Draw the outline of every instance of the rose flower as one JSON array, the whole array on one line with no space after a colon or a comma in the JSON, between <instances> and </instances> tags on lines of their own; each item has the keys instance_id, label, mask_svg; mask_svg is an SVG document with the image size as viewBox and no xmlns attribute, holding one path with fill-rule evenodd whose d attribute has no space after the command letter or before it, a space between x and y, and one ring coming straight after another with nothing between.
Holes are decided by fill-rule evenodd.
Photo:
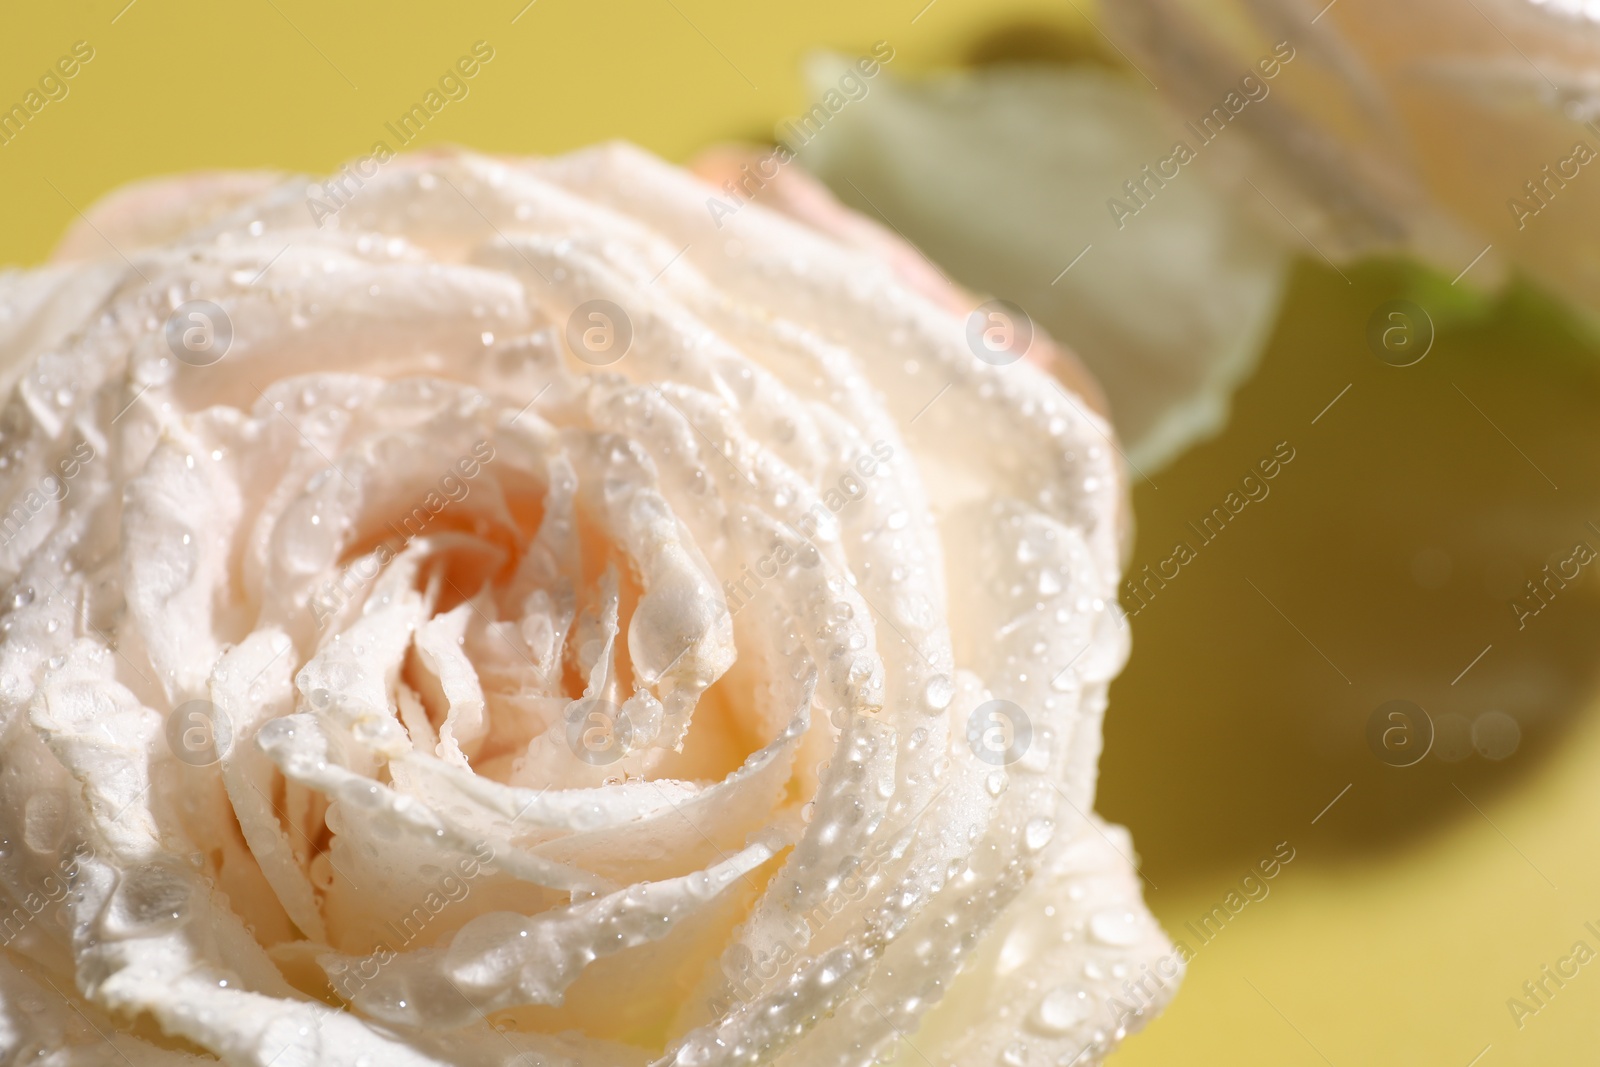
<instances>
[{"instance_id":1,"label":"rose flower","mask_svg":"<svg viewBox=\"0 0 1600 1067\"><path fill-rule=\"evenodd\" d=\"M1113 599L1124 529L1117 450L1092 400L1019 355L1048 341L990 308L969 319L888 255L758 204L713 220L706 184L631 148L607 147L551 160L504 161L463 154L385 158L320 185L267 175L212 175L135 187L94 210L46 269L0 275L0 470L0 1046L7 1061L274 1064L867 1065L900 1050L936 1063L1091 1064L1167 1000L1182 967L1142 904L1128 835L1091 814L1102 712L1128 642Z\"/></svg>"}]
</instances>

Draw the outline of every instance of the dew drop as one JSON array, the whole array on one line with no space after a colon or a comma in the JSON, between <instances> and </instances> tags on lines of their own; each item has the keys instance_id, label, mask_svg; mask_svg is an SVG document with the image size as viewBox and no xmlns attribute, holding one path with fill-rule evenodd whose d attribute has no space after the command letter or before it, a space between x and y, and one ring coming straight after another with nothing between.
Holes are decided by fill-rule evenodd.
<instances>
[{"instance_id":1,"label":"dew drop","mask_svg":"<svg viewBox=\"0 0 1600 1067\"><path fill-rule=\"evenodd\" d=\"M1138 918L1135 914L1129 911L1107 911L1097 913L1090 919L1089 928L1091 936L1101 943L1112 946L1129 946L1138 943L1142 938L1144 933Z\"/></svg>"},{"instance_id":2,"label":"dew drop","mask_svg":"<svg viewBox=\"0 0 1600 1067\"><path fill-rule=\"evenodd\" d=\"M291 574L306 575L318 573L334 565L338 555L340 535L334 524L322 526L318 512L320 504L316 499L304 498L293 503L279 523L274 548L276 562Z\"/></svg>"},{"instance_id":3,"label":"dew drop","mask_svg":"<svg viewBox=\"0 0 1600 1067\"><path fill-rule=\"evenodd\" d=\"M675 1067L701 1067L710 1061L711 1051L706 1046L696 1042L692 1042L684 1045L679 1048L672 1062Z\"/></svg>"},{"instance_id":4,"label":"dew drop","mask_svg":"<svg viewBox=\"0 0 1600 1067\"><path fill-rule=\"evenodd\" d=\"M105 937L124 938L148 936L182 923L190 909L191 885L182 874L162 864L152 863L133 868L123 875L112 897L102 928Z\"/></svg>"},{"instance_id":5,"label":"dew drop","mask_svg":"<svg viewBox=\"0 0 1600 1067\"><path fill-rule=\"evenodd\" d=\"M150 541L161 546L159 553L141 567L139 575L145 594L158 601L168 599L189 586L198 568L198 546L191 530L175 520L162 516L149 519Z\"/></svg>"},{"instance_id":6,"label":"dew drop","mask_svg":"<svg viewBox=\"0 0 1600 1067\"><path fill-rule=\"evenodd\" d=\"M1035 1028L1044 1033L1054 1035L1064 1034L1088 1018L1091 1010L1091 1002L1085 992L1068 986L1061 986L1046 994L1030 1018Z\"/></svg>"},{"instance_id":7,"label":"dew drop","mask_svg":"<svg viewBox=\"0 0 1600 1067\"><path fill-rule=\"evenodd\" d=\"M68 809L67 797L61 790L49 789L35 793L28 797L24 807L24 842L33 852L41 854L54 854L64 834Z\"/></svg>"}]
</instances>

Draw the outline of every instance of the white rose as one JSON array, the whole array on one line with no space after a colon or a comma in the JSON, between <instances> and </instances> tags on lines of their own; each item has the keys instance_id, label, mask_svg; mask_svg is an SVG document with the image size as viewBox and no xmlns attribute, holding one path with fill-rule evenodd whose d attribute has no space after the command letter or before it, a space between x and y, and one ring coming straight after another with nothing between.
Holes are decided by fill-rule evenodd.
<instances>
[{"instance_id":1,"label":"white rose","mask_svg":"<svg viewBox=\"0 0 1600 1067\"><path fill-rule=\"evenodd\" d=\"M704 184L631 148L608 147L553 160L508 162L461 154L376 161L321 186L260 175L215 176L136 189L97 212L54 267L0 277L0 350L3 354L0 676L0 1053L12 1063L126 1062L296 1064L866 1064L895 1050L941 1064L1094 1062L1171 994L1181 966L1141 903L1127 833L1090 815L1106 687L1127 653L1115 607L1121 479L1105 421L1031 364L968 349L968 323L873 256L756 205L714 222Z\"/></svg>"}]
</instances>

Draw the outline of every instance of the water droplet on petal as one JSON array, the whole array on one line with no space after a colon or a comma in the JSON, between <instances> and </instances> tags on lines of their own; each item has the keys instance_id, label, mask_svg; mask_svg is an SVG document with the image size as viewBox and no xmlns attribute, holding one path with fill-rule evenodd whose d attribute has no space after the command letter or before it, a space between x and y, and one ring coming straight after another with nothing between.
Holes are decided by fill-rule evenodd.
<instances>
[{"instance_id":1,"label":"water droplet on petal","mask_svg":"<svg viewBox=\"0 0 1600 1067\"><path fill-rule=\"evenodd\" d=\"M1046 817L1037 817L1028 821L1024 828L1024 844L1028 851L1035 852L1045 847L1053 837L1055 826L1054 821Z\"/></svg>"},{"instance_id":2,"label":"water droplet on petal","mask_svg":"<svg viewBox=\"0 0 1600 1067\"><path fill-rule=\"evenodd\" d=\"M1137 915L1128 911L1113 912L1107 911L1095 914L1090 920L1089 927L1091 935L1101 943L1112 946L1129 946L1138 943L1144 936L1142 925Z\"/></svg>"},{"instance_id":3,"label":"water droplet on petal","mask_svg":"<svg viewBox=\"0 0 1600 1067\"><path fill-rule=\"evenodd\" d=\"M1029 1019L1035 1028L1044 1033L1054 1035L1064 1034L1088 1018L1092 1005L1086 993L1070 986L1061 986L1047 993Z\"/></svg>"},{"instance_id":4,"label":"water droplet on petal","mask_svg":"<svg viewBox=\"0 0 1600 1067\"><path fill-rule=\"evenodd\" d=\"M181 872L160 863L152 863L136 867L123 874L111 899L102 929L104 937L125 938L150 936L182 923L189 913L192 888L190 882Z\"/></svg>"},{"instance_id":5,"label":"water droplet on petal","mask_svg":"<svg viewBox=\"0 0 1600 1067\"><path fill-rule=\"evenodd\" d=\"M42 854L53 854L57 849L65 830L68 810L68 799L62 790L48 789L29 795L24 807L24 842L32 851Z\"/></svg>"}]
</instances>

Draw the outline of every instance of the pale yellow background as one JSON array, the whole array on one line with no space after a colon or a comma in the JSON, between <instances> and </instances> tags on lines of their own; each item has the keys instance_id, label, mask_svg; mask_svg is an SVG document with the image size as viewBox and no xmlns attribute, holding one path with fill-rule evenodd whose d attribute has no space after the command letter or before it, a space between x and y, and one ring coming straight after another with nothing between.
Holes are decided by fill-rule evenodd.
<instances>
[{"instance_id":1,"label":"pale yellow background","mask_svg":"<svg viewBox=\"0 0 1600 1067\"><path fill-rule=\"evenodd\" d=\"M1318 265L1300 268L1275 341L1229 432L1138 490L1140 564L1162 558L1186 518L1199 516L1277 439L1293 439L1300 455L1231 541L1212 548L1134 626L1135 658L1113 694L1101 808L1132 827L1153 883L1149 903L1173 932L1218 901L1251 861L1288 839L1298 852L1265 901L1250 905L1198 959L1175 1006L1114 1058L1123 1067L1205 1064L1465 1066L1487 1046L1483 1067L1600 1063L1600 962L1592 963L1519 1032L1504 1003L1571 946L1600 915L1600 870L1595 843L1600 797L1600 719L1588 712L1599 616L1591 579L1524 634L1508 626L1503 573L1533 572L1600 512L1595 463L1600 392L1593 346L1553 327L1531 297L1467 319L1401 387L1359 348L1365 315L1396 286L1391 276L1361 271L1350 287ZM775 3L768 0L537 0L512 24L524 1L459 5L242 0L8 4L0 34L0 103L10 104L76 40L89 40L97 56L14 142L0 149L0 263L38 263L78 210L125 180L210 166L325 170L363 151L477 39L497 54L422 138L508 153L561 151L605 138L625 137L677 160L718 139L763 137L804 103L797 66L808 48L861 49L887 39L900 75L964 62L982 34L1029 19L1093 40L1071 3L987 3L976 0ZM1392 695L1475 712L1501 699L1530 701L1544 718L1512 759L1394 770L1377 764L1360 742L1367 712ZM1520 556L1462 556L1445 592L1419 590L1403 564L1429 542L1426 518L1443 516L1450 530L1511 523L1531 548ZM1473 396L1562 489L1550 490L1450 388ZM1496 648L1455 687L1448 680L1488 642ZM1308 421L1347 381L1353 388L1315 427ZM1245 577L1272 593L1286 620L1249 590ZM1348 783L1353 788L1314 826L1311 818ZM1388 510L1404 515L1385 542Z\"/></svg>"}]
</instances>

